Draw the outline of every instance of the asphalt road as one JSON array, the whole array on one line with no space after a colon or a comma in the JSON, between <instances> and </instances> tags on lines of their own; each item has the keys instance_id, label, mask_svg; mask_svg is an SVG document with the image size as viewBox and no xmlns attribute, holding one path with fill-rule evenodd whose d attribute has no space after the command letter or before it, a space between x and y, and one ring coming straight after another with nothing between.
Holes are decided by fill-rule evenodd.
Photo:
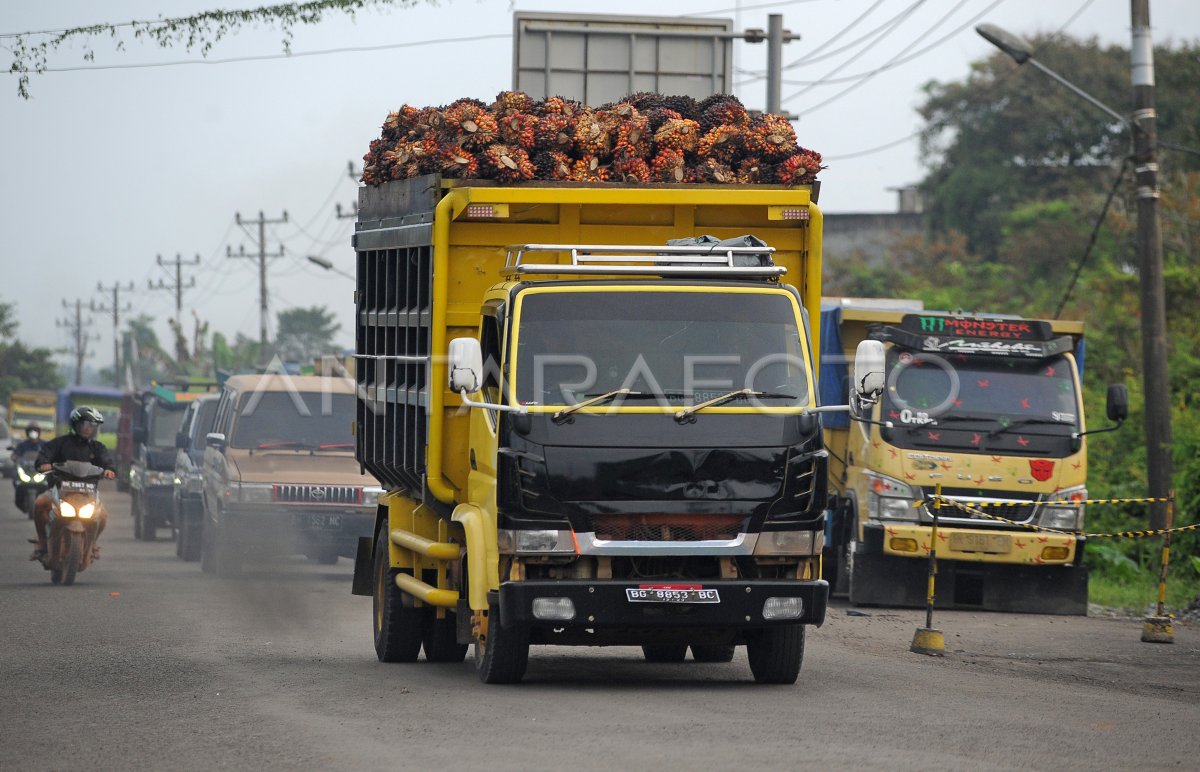
<instances>
[{"instance_id":1,"label":"asphalt road","mask_svg":"<svg viewBox=\"0 0 1200 772\"><path fill-rule=\"evenodd\" d=\"M157 543L134 542L127 496L111 492L104 497L112 513L101 558L70 587L51 586L48 572L27 560L32 524L13 508L5 481L0 503L0 770L79 769L431 769L717 769L1196 769L1200 763L1200 629L1178 624L1173 646L1140 643L1140 621L944 612L934 618L947 640L947 656L937 659L908 652L914 629L925 622L921 612L872 609L857 617L836 605L823 628L810 630L806 660L796 686L757 686L740 649L732 664L647 664L635 649L534 648L525 683L511 688L479 684L469 658L462 665L378 664L370 642L370 599L350 596L351 565L344 559L331 568L287 558L260 565L241 580L219 580L176 558L165 530Z\"/></svg>"}]
</instances>

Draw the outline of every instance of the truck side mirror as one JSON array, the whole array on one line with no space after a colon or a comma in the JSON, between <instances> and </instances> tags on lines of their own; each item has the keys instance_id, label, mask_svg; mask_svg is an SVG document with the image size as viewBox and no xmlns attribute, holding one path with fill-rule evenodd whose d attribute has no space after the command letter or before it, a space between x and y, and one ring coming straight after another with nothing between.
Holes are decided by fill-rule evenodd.
<instances>
[{"instance_id":1,"label":"truck side mirror","mask_svg":"<svg viewBox=\"0 0 1200 772\"><path fill-rule=\"evenodd\" d=\"M214 448L220 451L224 450L227 442L226 435L222 433L210 433L206 435L206 447Z\"/></svg>"},{"instance_id":2,"label":"truck side mirror","mask_svg":"<svg viewBox=\"0 0 1200 772\"><path fill-rule=\"evenodd\" d=\"M483 369L481 348L478 339L468 337L451 339L448 355L448 370L449 388L457 394L464 390L470 395L481 390Z\"/></svg>"},{"instance_id":3,"label":"truck side mirror","mask_svg":"<svg viewBox=\"0 0 1200 772\"><path fill-rule=\"evenodd\" d=\"M1106 411L1108 419L1119 423L1123 422L1128 416L1128 395L1126 386L1123 384L1110 384L1107 389L1106 404Z\"/></svg>"},{"instance_id":4,"label":"truck side mirror","mask_svg":"<svg viewBox=\"0 0 1200 772\"><path fill-rule=\"evenodd\" d=\"M186 450L189 444L189 435L181 431L176 433L175 444L176 448Z\"/></svg>"},{"instance_id":5,"label":"truck side mirror","mask_svg":"<svg viewBox=\"0 0 1200 772\"><path fill-rule=\"evenodd\" d=\"M856 350L852 380L852 385L855 395L863 401L872 402L879 398L885 384L885 356L882 342L873 340L861 341Z\"/></svg>"}]
</instances>

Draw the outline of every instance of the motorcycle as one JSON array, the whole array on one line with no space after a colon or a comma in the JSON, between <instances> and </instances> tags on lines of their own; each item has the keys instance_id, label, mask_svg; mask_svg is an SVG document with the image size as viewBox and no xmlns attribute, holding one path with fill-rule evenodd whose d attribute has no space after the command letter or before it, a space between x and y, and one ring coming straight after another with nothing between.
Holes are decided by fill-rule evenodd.
<instances>
[{"instance_id":1,"label":"motorcycle","mask_svg":"<svg viewBox=\"0 0 1200 772\"><path fill-rule=\"evenodd\" d=\"M53 483L59 488L54 500L48 524L47 551L41 559L43 566L51 572L51 580L54 584L73 585L77 572L85 570L93 561L93 549L103 524L104 515L100 508L98 484L105 470L88 462L80 461L69 461L53 465Z\"/></svg>"},{"instance_id":2,"label":"motorcycle","mask_svg":"<svg viewBox=\"0 0 1200 772\"><path fill-rule=\"evenodd\" d=\"M34 451L30 451L19 457L16 461L15 497L20 510L26 513L29 518L33 518L35 499L50 488L50 482L43 473L36 471L36 460L38 453Z\"/></svg>"}]
</instances>

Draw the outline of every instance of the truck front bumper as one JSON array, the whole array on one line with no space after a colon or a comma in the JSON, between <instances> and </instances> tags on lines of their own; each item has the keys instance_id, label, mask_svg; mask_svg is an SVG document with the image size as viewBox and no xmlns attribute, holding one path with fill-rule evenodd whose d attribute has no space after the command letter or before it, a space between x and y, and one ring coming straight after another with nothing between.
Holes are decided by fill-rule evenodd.
<instances>
[{"instance_id":1,"label":"truck front bumper","mask_svg":"<svg viewBox=\"0 0 1200 772\"><path fill-rule=\"evenodd\" d=\"M829 586L826 581L730 580L693 582L594 580L504 582L499 589L501 625L543 626L552 628L652 630L694 628L749 630L788 624L822 624L826 613ZM659 588L677 583L715 592L716 602L657 602L643 595L645 588ZM534 601L543 598L567 598L573 606L574 616L570 619L546 619L535 614ZM798 599L801 605L800 615L788 618L765 618L763 609L771 598Z\"/></svg>"}]
</instances>

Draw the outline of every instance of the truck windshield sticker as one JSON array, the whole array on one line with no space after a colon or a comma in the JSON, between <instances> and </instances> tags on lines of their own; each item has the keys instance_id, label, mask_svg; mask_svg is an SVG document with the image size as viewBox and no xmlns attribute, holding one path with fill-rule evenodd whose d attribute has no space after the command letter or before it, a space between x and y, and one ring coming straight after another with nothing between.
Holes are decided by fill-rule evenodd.
<instances>
[{"instance_id":1,"label":"truck windshield sticker","mask_svg":"<svg viewBox=\"0 0 1200 772\"><path fill-rule=\"evenodd\" d=\"M972 318L932 315L907 314L902 318L900 328L909 332L960 337L984 338L1016 340L1048 341L1052 336L1051 326L1045 321Z\"/></svg>"}]
</instances>

